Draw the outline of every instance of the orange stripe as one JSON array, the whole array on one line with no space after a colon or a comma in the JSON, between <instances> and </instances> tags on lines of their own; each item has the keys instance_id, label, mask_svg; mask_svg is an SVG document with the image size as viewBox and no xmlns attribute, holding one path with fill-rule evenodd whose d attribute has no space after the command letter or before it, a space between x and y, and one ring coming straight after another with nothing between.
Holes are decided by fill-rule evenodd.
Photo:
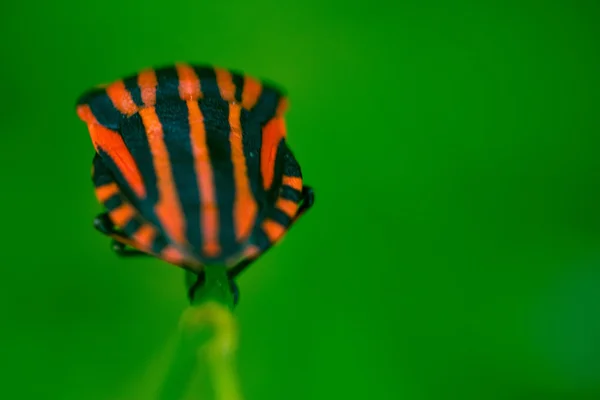
<instances>
[{"instance_id":1,"label":"orange stripe","mask_svg":"<svg viewBox=\"0 0 600 400\"><path fill-rule=\"evenodd\" d=\"M109 212L110 217L113 222L117 227L122 228L131 220L133 219L136 214L136 210L129 203L125 203L120 206Z\"/></svg>"},{"instance_id":2,"label":"orange stripe","mask_svg":"<svg viewBox=\"0 0 600 400\"><path fill-rule=\"evenodd\" d=\"M299 177L283 176L282 183L282 185L287 185L299 191L301 191L303 186L302 178Z\"/></svg>"},{"instance_id":3,"label":"orange stripe","mask_svg":"<svg viewBox=\"0 0 600 400\"><path fill-rule=\"evenodd\" d=\"M155 71L152 69L148 69L143 71L138 74L138 85L140 89L142 100L145 106L150 107L154 106L156 103L156 95L157 79Z\"/></svg>"},{"instance_id":4,"label":"orange stripe","mask_svg":"<svg viewBox=\"0 0 600 400\"><path fill-rule=\"evenodd\" d=\"M266 219L262 224L262 228L266 234L270 241L272 243L276 241L283 236L286 230L284 226L275 221L270 219Z\"/></svg>"},{"instance_id":5,"label":"orange stripe","mask_svg":"<svg viewBox=\"0 0 600 400\"><path fill-rule=\"evenodd\" d=\"M135 234L131 238L123 236L122 234L110 234L109 236L119 242L123 244L144 252L148 254L157 255L152 253L150 249L155 236L157 232L152 226L146 224L141 226Z\"/></svg>"},{"instance_id":6,"label":"orange stripe","mask_svg":"<svg viewBox=\"0 0 600 400\"><path fill-rule=\"evenodd\" d=\"M265 126L262 131L261 162L261 172L263 180L263 187L267 190L271 187L274 175L276 157L279 143L283 136L282 132L283 126L283 119L279 118L272 118Z\"/></svg>"},{"instance_id":7,"label":"orange stripe","mask_svg":"<svg viewBox=\"0 0 600 400\"><path fill-rule=\"evenodd\" d=\"M238 104L231 104L229 108L229 121L231 128L230 136L231 154L231 158L234 170L235 193L234 206L234 226L237 240L241 240L246 238L254 224L257 212L257 205L252 194L247 173L246 159L243 151L242 130L240 120L241 106Z\"/></svg>"},{"instance_id":8,"label":"orange stripe","mask_svg":"<svg viewBox=\"0 0 600 400\"><path fill-rule=\"evenodd\" d=\"M152 226L148 224L143 224L138 230L131 238L125 237L121 234L110 234L109 236L123 244L156 256L158 256L150 251L152 243L157 233L157 232Z\"/></svg>"},{"instance_id":9,"label":"orange stripe","mask_svg":"<svg viewBox=\"0 0 600 400\"><path fill-rule=\"evenodd\" d=\"M140 172L132 156L122 138L118 133L103 126L98 123L88 105L83 105L76 108L80 118L88 124L88 128L93 145L96 150L100 147L109 155L116 165L129 185L139 198L145 197L146 193Z\"/></svg>"},{"instance_id":10,"label":"orange stripe","mask_svg":"<svg viewBox=\"0 0 600 400\"><path fill-rule=\"evenodd\" d=\"M111 182L111 183L106 184L95 188L97 198L98 198L99 202L103 203L107 200L112 196L118 193L119 191L117 184L115 182Z\"/></svg>"},{"instance_id":11,"label":"orange stripe","mask_svg":"<svg viewBox=\"0 0 600 400\"><path fill-rule=\"evenodd\" d=\"M167 246L160 254L161 258L170 263L178 265L184 262L185 258L183 254L173 246Z\"/></svg>"},{"instance_id":12,"label":"orange stripe","mask_svg":"<svg viewBox=\"0 0 600 400\"><path fill-rule=\"evenodd\" d=\"M291 200L286 199L282 198L279 198L276 203L275 207L283 212L288 216L292 219L296 214L299 207L299 204Z\"/></svg>"},{"instance_id":13,"label":"orange stripe","mask_svg":"<svg viewBox=\"0 0 600 400\"><path fill-rule=\"evenodd\" d=\"M85 104L77 106L77 113L80 119L84 122L89 124L92 123L98 123L92 112L88 104Z\"/></svg>"},{"instance_id":14,"label":"orange stripe","mask_svg":"<svg viewBox=\"0 0 600 400\"><path fill-rule=\"evenodd\" d=\"M276 111L276 116L281 117L287 112L289 105L287 97L282 97L279 102Z\"/></svg>"},{"instance_id":15,"label":"orange stripe","mask_svg":"<svg viewBox=\"0 0 600 400\"><path fill-rule=\"evenodd\" d=\"M244 85L242 95L242 104L245 109L249 110L253 108L258 100L262 90L262 86L260 82L253 78L245 75L244 80Z\"/></svg>"},{"instance_id":16,"label":"orange stripe","mask_svg":"<svg viewBox=\"0 0 600 400\"><path fill-rule=\"evenodd\" d=\"M253 245L249 245L244 249L243 256L244 259L254 258L259 255L260 251L260 247Z\"/></svg>"},{"instance_id":17,"label":"orange stripe","mask_svg":"<svg viewBox=\"0 0 600 400\"><path fill-rule=\"evenodd\" d=\"M159 198L154 210L171 239L181 244L185 242L185 221L181 205L178 198L169 157L164 138L164 131L154 108L145 108L139 111L144 125L148 142L152 156L155 172L157 177L157 186Z\"/></svg>"},{"instance_id":18,"label":"orange stripe","mask_svg":"<svg viewBox=\"0 0 600 400\"><path fill-rule=\"evenodd\" d=\"M220 68L215 68L215 72L218 86L220 91L221 97L225 100L231 102L235 101L235 92L236 88L233 82L232 76L230 72L224 69Z\"/></svg>"},{"instance_id":19,"label":"orange stripe","mask_svg":"<svg viewBox=\"0 0 600 400\"><path fill-rule=\"evenodd\" d=\"M189 259L179 250L175 246L169 245L162 251L159 257L164 260L170 263L180 267L184 267L187 269L191 269L198 273L202 271L203 267L202 263L194 259Z\"/></svg>"},{"instance_id":20,"label":"orange stripe","mask_svg":"<svg viewBox=\"0 0 600 400\"><path fill-rule=\"evenodd\" d=\"M179 80L179 90L180 98L185 101L192 100L196 100L202 97L201 87L201 83L198 77L193 68L186 64L176 64L176 68Z\"/></svg>"},{"instance_id":21,"label":"orange stripe","mask_svg":"<svg viewBox=\"0 0 600 400\"><path fill-rule=\"evenodd\" d=\"M98 147L105 151L111 158L124 177L127 182L139 198L145 197L146 193L140 172L132 156L120 135L116 132L106 128L98 124L89 124L88 126L93 143Z\"/></svg>"},{"instance_id":22,"label":"orange stripe","mask_svg":"<svg viewBox=\"0 0 600 400\"><path fill-rule=\"evenodd\" d=\"M194 163L201 199L202 215L200 223L201 223L203 235L203 251L208 257L213 257L219 254L221 250L218 240L219 232L219 213L214 184L214 177L211 164L209 151L206 142L206 135L204 123L204 118L197 102L195 101L187 101L189 113L190 137L194 159Z\"/></svg>"},{"instance_id":23,"label":"orange stripe","mask_svg":"<svg viewBox=\"0 0 600 400\"><path fill-rule=\"evenodd\" d=\"M123 81L117 81L106 88L106 92L109 98L110 98L116 109L120 111L121 113L129 116L135 114L137 111L137 107L134 102L129 91L127 89Z\"/></svg>"},{"instance_id":24,"label":"orange stripe","mask_svg":"<svg viewBox=\"0 0 600 400\"><path fill-rule=\"evenodd\" d=\"M149 224L145 224L141 225L141 227L132 235L132 239L138 244L140 249L147 250L151 248L153 241L158 233L155 228Z\"/></svg>"}]
</instances>

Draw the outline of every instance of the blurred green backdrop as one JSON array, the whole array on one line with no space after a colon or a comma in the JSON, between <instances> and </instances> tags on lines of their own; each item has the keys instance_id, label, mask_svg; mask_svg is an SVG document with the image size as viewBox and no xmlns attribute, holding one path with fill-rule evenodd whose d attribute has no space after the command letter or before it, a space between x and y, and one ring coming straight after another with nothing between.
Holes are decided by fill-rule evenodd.
<instances>
[{"instance_id":1,"label":"blurred green backdrop","mask_svg":"<svg viewBox=\"0 0 600 400\"><path fill-rule=\"evenodd\" d=\"M406 1L395 4L382 0L355 3L340 1L108 1L5 2L0 6L2 62L0 132L2 239L0 397L8 399L149 399L160 378L179 316L186 303L181 271L156 260L119 260L109 251L108 242L90 227L99 208L93 194L90 171L93 149L85 126L75 116L74 101L84 89L140 70L181 60L236 68L280 83L290 93L289 138L308 183L316 187L317 204L284 240L241 278L242 302L237 310L242 332L238 366L246 399L588 399L600 397L600 112L600 5L593 1Z\"/></svg>"}]
</instances>

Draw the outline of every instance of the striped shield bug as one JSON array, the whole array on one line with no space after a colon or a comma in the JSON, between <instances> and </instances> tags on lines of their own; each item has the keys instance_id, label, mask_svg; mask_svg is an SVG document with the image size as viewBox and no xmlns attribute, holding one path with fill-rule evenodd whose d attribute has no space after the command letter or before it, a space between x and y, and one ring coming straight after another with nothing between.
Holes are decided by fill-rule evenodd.
<instances>
[{"instance_id":1,"label":"striped shield bug","mask_svg":"<svg viewBox=\"0 0 600 400\"><path fill-rule=\"evenodd\" d=\"M314 204L314 194L312 188L304 185L300 166L287 144L284 114L287 108L287 98L279 88L243 74L225 69L179 63L169 67L144 70L137 74L87 91L77 101L77 114L87 125L95 151L92 176L96 197L106 210L94 219L95 228L112 239L112 248L121 256L151 255L192 272L196 278L190 289L190 299L204 281L204 266L217 265L225 267L234 293L238 292L234 279L263 253L280 240L301 215Z\"/></svg>"}]
</instances>

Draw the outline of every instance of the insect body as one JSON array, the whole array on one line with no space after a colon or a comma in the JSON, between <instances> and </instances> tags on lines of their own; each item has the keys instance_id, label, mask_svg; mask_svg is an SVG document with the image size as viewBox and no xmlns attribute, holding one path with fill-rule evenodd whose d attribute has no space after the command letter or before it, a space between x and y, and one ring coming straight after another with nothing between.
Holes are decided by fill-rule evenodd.
<instances>
[{"instance_id":1,"label":"insect body","mask_svg":"<svg viewBox=\"0 0 600 400\"><path fill-rule=\"evenodd\" d=\"M287 145L284 115L288 100L280 90L246 75L218 68L178 64L171 67L145 70L135 75L87 92L77 101L77 114L87 124L95 151L92 176L97 198L108 211L95 219L97 230L113 238L113 248L122 254L149 254L198 274L198 283L202 282L204 265L223 265L232 279L280 239L304 211L312 206L314 199L312 189L304 185L299 164Z\"/></svg>"}]
</instances>

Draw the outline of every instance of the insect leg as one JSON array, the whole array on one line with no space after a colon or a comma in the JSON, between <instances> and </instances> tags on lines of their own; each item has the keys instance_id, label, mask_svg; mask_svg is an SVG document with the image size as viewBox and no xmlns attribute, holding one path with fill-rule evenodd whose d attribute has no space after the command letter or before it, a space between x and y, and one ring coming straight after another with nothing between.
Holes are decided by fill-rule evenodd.
<instances>
[{"instance_id":1,"label":"insect leg","mask_svg":"<svg viewBox=\"0 0 600 400\"><path fill-rule=\"evenodd\" d=\"M108 236L109 235L115 232L113 224L109 217L108 213L103 213L98 215L94 219L93 224L95 229L104 234Z\"/></svg>"},{"instance_id":2,"label":"insect leg","mask_svg":"<svg viewBox=\"0 0 600 400\"><path fill-rule=\"evenodd\" d=\"M111 247L114 252L118 255L122 257L143 256L150 256L150 254L141 251L136 249L127 248L125 244L122 240L113 239L111 242Z\"/></svg>"}]
</instances>

